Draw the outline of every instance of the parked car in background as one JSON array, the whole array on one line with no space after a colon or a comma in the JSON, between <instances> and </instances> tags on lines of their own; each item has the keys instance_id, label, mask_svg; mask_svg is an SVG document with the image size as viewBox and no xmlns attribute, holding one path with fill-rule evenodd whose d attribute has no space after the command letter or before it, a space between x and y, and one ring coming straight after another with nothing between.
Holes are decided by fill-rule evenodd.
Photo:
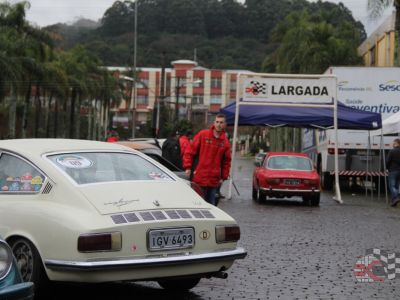
<instances>
[{"instance_id":1,"label":"parked car in background","mask_svg":"<svg viewBox=\"0 0 400 300\"><path fill-rule=\"evenodd\" d=\"M147 155L161 164L171 171L175 173L177 176L186 180L189 180L189 178L185 172L163 157L162 158L162 153L161 149L156 146L152 144L141 142L122 141L116 143L130 148L141 152Z\"/></svg>"},{"instance_id":2,"label":"parked car in background","mask_svg":"<svg viewBox=\"0 0 400 300\"><path fill-rule=\"evenodd\" d=\"M320 201L320 178L311 161L307 155L302 153L284 152L269 152L262 163L256 162L256 167L253 174L253 178L252 195L254 200L262 202L268 197L277 198L289 198L295 196L301 196L304 202L309 203L314 206L318 206Z\"/></svg>"},{"instance_id":3,"label":"parked car in background","mask_svg":"<svg viewBox=\"0 0 400 300\"><path fill-rule=\"evenodd\" d=\"M203 277L215 277L226 278L228 270L235 260L246 257L246 251L237 244L240 238L240 229L236 221L226 213L205 201L186 184L173 173L144 154L115 143L56 139L0 140L0 233L10 245L15 255L24 280L34 282L39 288L45 281L84 282L138 281L150 280L156 281L165 289L182 290L192 289Z\"/></svg>"},{"instance_id":4,"label":"parked car in background","mask_svg":"<svg viewBox=\"0 0 400 300\"><path fill-rule=\"evenodd\" d=\"M138 143L140 143L151 144L156 146L161 149L163 144L164 143L166 139L164 138L156 138L150 137L148 138L131 138L127 141Z\"/></svg>"},{"instance_id":5,"label":"parked car in background","mask_svg":"<svg viewBox=\"0 0 400 300\"><path fill-rule=\"evenodd\" d=\"M32 282L23 282L20 272L18 268L11 249L7 243L0 237L0 299L5 300L33 300L34 296L34 286Z\"/></svg>"}]
</instances>

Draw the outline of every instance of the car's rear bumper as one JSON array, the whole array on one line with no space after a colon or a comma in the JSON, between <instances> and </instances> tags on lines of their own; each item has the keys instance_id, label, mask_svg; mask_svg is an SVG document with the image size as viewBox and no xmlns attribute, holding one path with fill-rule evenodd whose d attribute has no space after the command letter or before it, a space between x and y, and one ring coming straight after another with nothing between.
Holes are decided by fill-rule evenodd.
<instances>
[{"instance_id":1,"label":"car's rear bumper","mask_svg":"<svg viewBox=\"0 0 400 300\"><path fill-rule=\"evenodd\" d=\"M275 188L266 188L260 187L261 193L266 196L272 197L276 197L280 198L284 197L301 196L311 196L316 195L320 193L320 189L295 189Z\"/></svg>"},{"instance_id":2,"label":"car's rear bumper","mask_svg":"<svg viewBox=\"0 0 400 300\"><path fill-rule=\"evenodd\" d=\"M0 290L0 299L15 300L33 300L34 298L34 286L32 282L23 282L25 283L21 283L10 286Z\"/></svg>"},{"instance_id":3,"label":"car's rear bumper","mask_svg":"<svg viewBox=\"0 0 400 300\"><path fill-rule=\"evenodd\" d=\"M307 193L318 193L321 191L318 189L286 189L282 188L278 189L272 188L263 188L261 187L260 189L265 192L279 192L294 193L298 194Z\"/></svg>"},{"instance_id":4,"label":"car's rear bumper","mask_svg":"<svg viewBox=\"0 0 400 300\"><path fill-rule=\"evenodd\" d=\"M214 252L210 252L203 254L192 254L188 253L177 256L168 256L146 257L131 259L96 260L90 261L73 261L51 260L45 260L45 264L47 268L58 271L61 270L72 270L91 271L119 269L146 268L184 265L198 263L205 263L223 261L233 261L236 259L243 259L248 253L242 248L239 247L233 250L229 250Z\"/></svg>"}]
</instances>

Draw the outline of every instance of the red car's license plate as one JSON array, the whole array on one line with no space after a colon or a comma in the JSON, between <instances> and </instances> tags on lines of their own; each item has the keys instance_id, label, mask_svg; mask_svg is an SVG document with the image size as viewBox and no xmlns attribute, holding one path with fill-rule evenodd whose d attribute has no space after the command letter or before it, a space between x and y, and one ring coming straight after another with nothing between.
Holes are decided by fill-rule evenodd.
<instances>
[{"instance_id":1,"label":"red car's license plate","mask_svg":"<svg viewBox=\"0 0 400 300\"><path fill-rule=\"evenodd\" d=\"M300 180L298 179L285 179L284 182L285 185L298 185L300 184Z\"/></svg>"}]
</instances>

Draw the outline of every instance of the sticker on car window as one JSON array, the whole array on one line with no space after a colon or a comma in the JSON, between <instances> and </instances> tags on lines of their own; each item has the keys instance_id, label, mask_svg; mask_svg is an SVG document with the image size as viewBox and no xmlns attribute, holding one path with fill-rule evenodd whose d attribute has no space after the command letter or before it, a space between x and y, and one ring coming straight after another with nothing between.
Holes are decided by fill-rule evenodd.
<instances>
[{"instance_id":1,"label":"sticker on car window","mask_svg":"<svg viewBox=\"0 0 400 300\"><path fill-rule=\"evenodd\" d=\"M76 155L65 155L57 157L56 162L61 165L67 168L78 169L82 169L90 167L94 164L93 163L92 161L84 157Z\"/></svg>"},{"instance_id":2,"label":"sticker on car window","mask_svg":"<svg viewBox=\"0 0 400 300\"><path fill-rule=\"evenodd\" d=\"M154 180L170 180L170 179L167 175L160 173L155 172L151 172L147 175Z\"/></svg>"}]
</instances>

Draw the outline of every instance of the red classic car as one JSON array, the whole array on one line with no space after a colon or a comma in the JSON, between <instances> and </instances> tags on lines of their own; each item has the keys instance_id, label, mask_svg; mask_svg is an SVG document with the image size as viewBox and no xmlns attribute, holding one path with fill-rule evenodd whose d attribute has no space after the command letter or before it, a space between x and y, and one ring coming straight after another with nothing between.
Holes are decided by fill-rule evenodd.
<instances>
[{"instance_id":1,"label":"red classic car","mask_svg":"<svg viewBox=\"0 0 400 300\"><path fill-rule=\"evenodd\" d=\"M256 167L253 174L252 197L257 201L264 202L267 197L278 198L282 198L296 196L301 196L304 202L308 203L314 206L318 206L320 201L320 178L311 161L306 154L290 152L269 152L261 163L255 163Z\"/></svg>"}]
</instances>

